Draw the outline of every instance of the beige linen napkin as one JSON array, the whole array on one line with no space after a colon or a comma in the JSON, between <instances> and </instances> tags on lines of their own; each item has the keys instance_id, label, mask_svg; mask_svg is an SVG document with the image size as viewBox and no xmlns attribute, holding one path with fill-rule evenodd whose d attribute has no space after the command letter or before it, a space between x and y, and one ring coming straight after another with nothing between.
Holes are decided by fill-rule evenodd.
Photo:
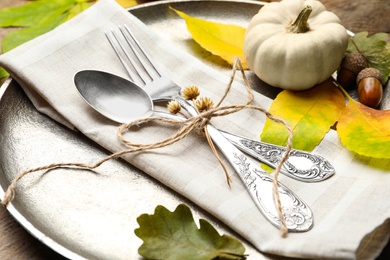
<instances>
[{"instance_id":1,"label":"beige linen napkin","mask_svg":"<svg viewBox=\"0 0 390 260\"><path fill-rule=\"evenodd\" d=\"M336 169L336 175L330 179L319 183L303 183L281 176L280 180L309 205L313 211L315 220L313 229L305 233L290 233L286 238L282 238L278 229L268 223L258 210L236 174L232 174L233 181L232 188L228 189L222 170L203 137L194 134L171 146L151 152L127 156L126 160L205 209L235 230L263 252L293 257L342 259L371 258L378 254L388 239L390 232L389 218L390 214L390 161L356 157L341 145L335 132L331 131L315 151L328 159ZM214 70L178 48L175 44L161 39L146 26L111 0L101 0L82 14L52 31L0 56L0 65L7 69L23 88L38 110L69 127L77 129L102 146L113 152L125 148L115 137L118 125L95 112L79 97L73 82L74 74L80 70L91 69L107 71L126 78L126 73L120 64L105 37L104 32L118 24L128 24L142 44L161 65L166 68L175 82L181 86L196 85L201 88L202 95L218 100L228 83L229 77ZM213 123L218 127L253 138L257 138L266 118L257 112L246 110L227 117L212 119ZM139 142L148 142L161 139L172 133L172 129L167 127L158 130L146 128L136 135ZM241 104L246 101L245 88L237 81L225 104ZM255 104L267 108L271 102L268 98L255 93ZM229 166L229 172L234 173Z\"/></svg>"}]
</instances>

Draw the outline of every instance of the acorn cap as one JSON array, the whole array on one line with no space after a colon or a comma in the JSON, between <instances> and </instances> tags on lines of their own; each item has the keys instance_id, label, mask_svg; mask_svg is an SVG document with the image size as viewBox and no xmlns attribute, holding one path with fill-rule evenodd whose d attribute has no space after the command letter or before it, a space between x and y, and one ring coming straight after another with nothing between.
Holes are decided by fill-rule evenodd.
<instances>
[{"instance_id":1,"label":"acorn cap","mask_svg":"<svg viewBox=\"0 0 390 260\"><path fill-rule=\"evenodd\" d=\"M367 65L365 57L360 53L358 52L354 52L356 53L346 54L340 66L345 69L349 70L357 75L359 72L366 68Z\"/></svg>"},{"instance_id":2,"label":"acorn cap","mask_svg":"<svg viewBox=\"0 0 390 260\"><path fill-rule=\"evenodd\" d=\"M383 86L383 77L381 73L378 69L374 68L368 68L364 69L358 74L356 82L357 82L357 85L362 79L366 78L371 77L377 78L381 83Z\"/></svg>"}]
</instances>

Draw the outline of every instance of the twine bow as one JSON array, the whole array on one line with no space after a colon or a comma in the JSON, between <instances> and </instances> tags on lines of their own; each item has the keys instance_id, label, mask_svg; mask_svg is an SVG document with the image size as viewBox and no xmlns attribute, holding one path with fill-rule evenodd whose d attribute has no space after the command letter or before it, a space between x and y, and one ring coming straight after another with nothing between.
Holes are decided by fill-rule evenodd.
<instances>
[{"instance_id":1,"label":"twine bow","mask_svg":"<svg viewBox=\"0 0 390 260\"><path fill-rule=\"evenodd\" d=\"M281 232L284 237L288 232L288 230L283 216L282 207L278 190L278 177L283 163L287 161L291 149L292 141L292 129L284 120L275 117L263 108L251 104L254 98L249 82L242 67L240 60L236 57L233 67L231 78L224 94L216 106L200 113L198 116L190 117L184 121L152 117L139 119L127 124L123 124L119 126L117 133L119 140L130 148L112 154L100 160L94 164L88 164L76 162L72 163L56 163L27 170L20 173L14 178L7 189L1 202L2 205L6 206L15 198L15 188L18 182L25 176L34 172L46 170L52 170L58 168L74 168L92 170L98 167L109 160L121 157L124 155L139 152L165 147L184 139L187 135L196 130L203 129L211 149L221 165L225 173L228 185L230 186L231 182L227 169L219 155L207 131L206 126L212 118L219 117L235 113L244 109L250 109L259 111L263 113L269 118L274 121L283 124L288 131L289 135L288 141L286 147L286 151L280 162L277 166L274 172L273 185L273 192L281 222ZM124 133L130 130L133 126L137 126L148 123L154 121L182 126L171 136L161 141L148 144L137 144L130 141L124 137ZM231 88L237 70L240 70L249 96L248 100L245 104L222 106L221 105Z\"/></svg>"}]
</instances>

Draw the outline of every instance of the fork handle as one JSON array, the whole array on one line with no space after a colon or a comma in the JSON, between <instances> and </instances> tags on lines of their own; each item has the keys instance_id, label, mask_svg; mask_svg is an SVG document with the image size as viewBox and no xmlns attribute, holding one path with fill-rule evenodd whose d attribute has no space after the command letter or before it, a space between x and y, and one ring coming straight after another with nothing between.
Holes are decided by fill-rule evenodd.
<instances>
[{"instance_id":1,"label":"fork handle","mask_svg":"<svg viewBox=\"0 0 390 260\"><path fill-rule=\"evenodd\" d=\"M207 124L206 126L210 136L223 153L238 175L245 186L256 205L267 220L275 226L280 227L281 223L275 201L273 197L273 181L271 177L260 168L259 163L248 157L234 146L211 124ZM310 230L313 225L313 215L308 205L299 198L290 190L282 184L278 182L278 190L282 205L282 210L284 219L287 225L288 230L296 232L302 232ZM198 115L197 110L188 102L181 97L175 98L190 115L194 116Z\"/></svg>"}]
</instances>

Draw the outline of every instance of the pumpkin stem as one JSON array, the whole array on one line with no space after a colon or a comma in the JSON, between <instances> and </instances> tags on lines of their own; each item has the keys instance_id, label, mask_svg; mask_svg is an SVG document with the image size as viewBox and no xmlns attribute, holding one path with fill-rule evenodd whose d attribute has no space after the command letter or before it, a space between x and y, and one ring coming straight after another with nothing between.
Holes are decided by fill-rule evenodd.
<instances>
[{"instance_id":1,"label":"pumpkin stem","mask_svg":"<svg viewBox=\"0 0 390 260\"><path fill-rule=\"evenodd\" d=\"M299 14L296 20L287 27L287 32L294 33L304 33L310 30L310 28L308 22L309 17L312 11L312 9L310 6L306 6Z\"/></svg>"}]
</instances>

